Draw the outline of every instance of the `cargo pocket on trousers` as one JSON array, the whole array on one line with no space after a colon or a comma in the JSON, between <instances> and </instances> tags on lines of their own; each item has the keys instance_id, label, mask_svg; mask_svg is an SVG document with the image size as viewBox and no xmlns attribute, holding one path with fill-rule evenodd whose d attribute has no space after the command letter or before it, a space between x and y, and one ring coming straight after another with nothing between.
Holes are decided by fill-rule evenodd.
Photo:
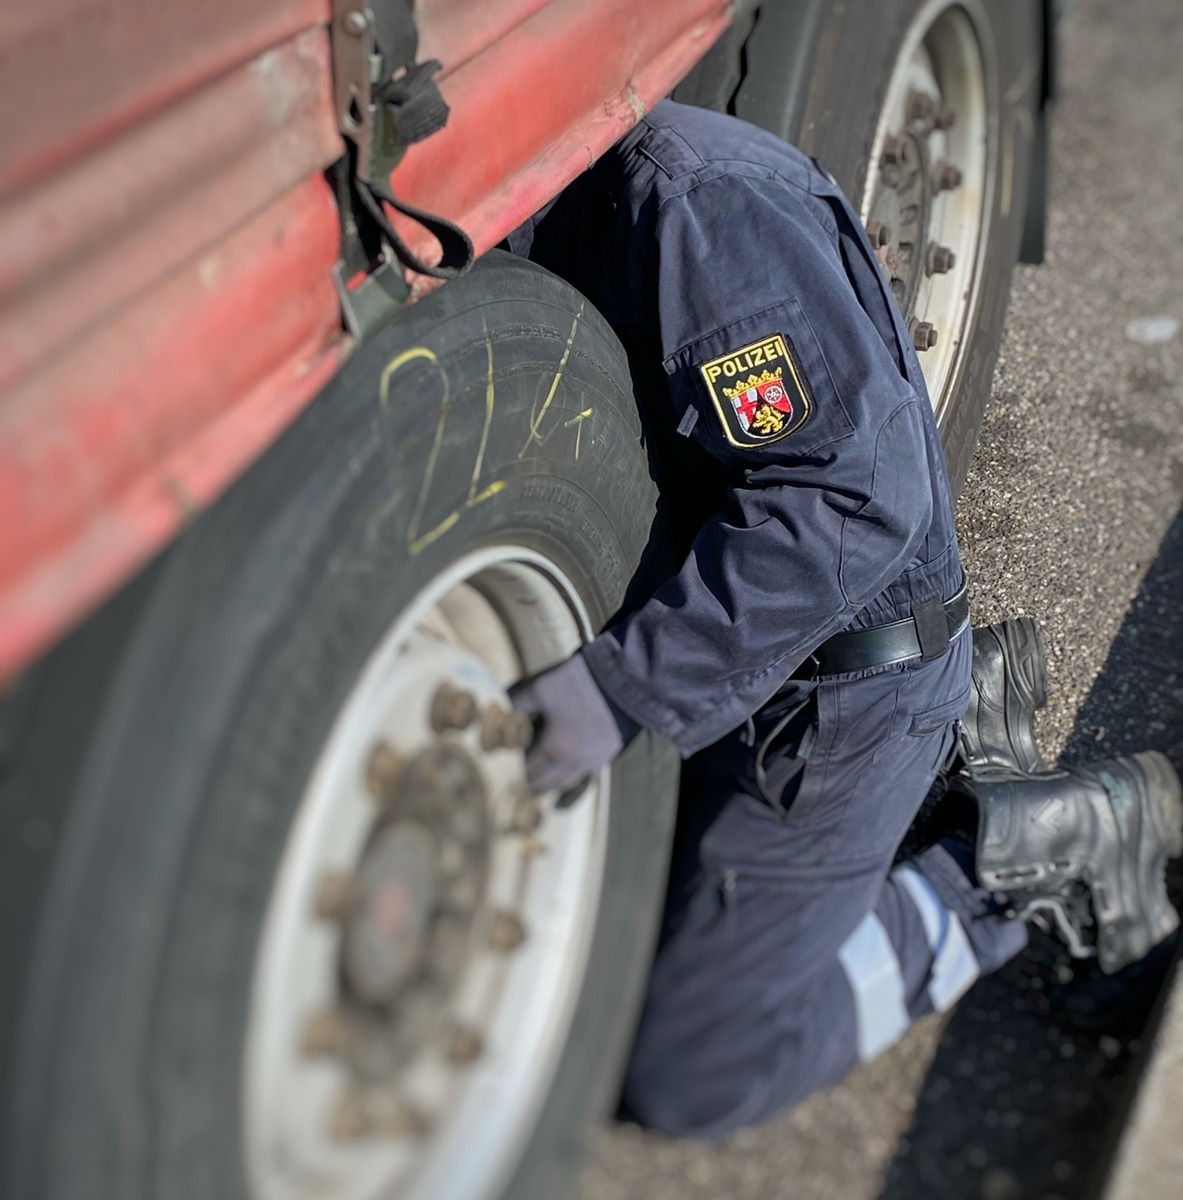
<instances>
[{"instance_id":1,"label":"cargo pocket on trousers","mask_svg":"<svg viewBox=\"0 0 1183 1200\"><path fill-rule=\"evenodd\" d=\"M951 766L960 741L961 719L964 715L970 699L970 689L969 688L952 700L913 715L909 728L909 736L918 739L928 738L939 744L934 744L930 765L934 773L948 770Z\"/></svg>"},{"instance_id":2,"label":"cargo pocket on trousers","mask_svg":"<svg viewBox=\"0 0 1183 1200\"><path fill-rule=\"evenodd\" d=\"M945 701L929 709L913 714L910 723L908 732L913 735L922 736L935 733L963 717L969 704L971 689L968 687L954 699Z\"/></svg>"}]
</instances>

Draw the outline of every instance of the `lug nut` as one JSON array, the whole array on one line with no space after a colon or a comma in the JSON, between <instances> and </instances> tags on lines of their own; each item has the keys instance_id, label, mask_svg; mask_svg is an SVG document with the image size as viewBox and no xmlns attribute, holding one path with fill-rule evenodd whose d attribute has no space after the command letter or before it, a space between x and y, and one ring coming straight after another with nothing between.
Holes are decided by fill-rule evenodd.
<instances>
[{"instance_id":1,"label":"lug nut","mask_svg":"<svg viewBox=\"0 0 1183 1200\"><path fill-rule=\"evenodd\" d=\"M885 138L881 154L881 166L897 166L904 158L903 141L898 135L889 134Z\"/></svg>"},{"instance_id":2,"label":"lug nut","mask_svg":"<svg viewBox=\"0 0 1183 1200\"><path fill-rule=\"evenodd\" d=\"M922 352L930 349L936 345L938 340L938 332L931 322L924 321L916 321L912 326L911 332L915 349Z\"/></svg>"},{"instance_id":3,"label":"lug nut","mask_svg":"<svg viewBox=\"0 0 1183 1200\"><path fill-rule=\"evenodd\" d=\"M955 264L955 255L949 248L933 243L929 251L928 274L942 274L948 272Z\"/></svg>"},{"instance_id":4,"label":"lug nut","mask_svg":"<svg viewBox=\"0 0 1183 1200\"><path fill-rule=\"evenodd\" d=\"M483 750L490 751L501 748L523 750L528 748L533 738L533 723L527 714L507 709L498 704L489 704L481 715L480 744Z\"/></svg>"},{"instance_id":5,"label":"lug nut","mask_svg":"<svg viewBox=\"0 0 1183 1200\"><path fill-rule=\"evenodd\" d=\"M945 161L941 161L935 167L933 173L933 186L936 192L950 191L959 187L962 181L962 173L958 168Z\"/></svg>"},{"instance_id":6,"label":"lug nut","mask_svg":"<svg viewBox=\"0 0 1183 1200\"><path fill-rule=\"evenodd\" d=\"M453 1031L449 1041L447 1055L449 1062L455 1065L466 1065L474 1061L481 1054L483 1043L480 1033L473 1029L458 1025Z\"/></svg>"},{"instance_id":7,"label":"lug nut","mask_svg":"<svg viewBox=\"0 0 1183 1200\"><path fill-rule=\"evenodd\" d=\"M477 713L477 703L472 693L461 690L446 682L439 686L432 701L430 718L434 732L441 733L447 730L459 730L467 728L475 720Z\"/></svg>"},{"instance_id":8,"label":"lug nut","mask_svg":"<svg viewBox=\"0 0 1183 1200\"><path fill-rule=\"evenodd\" d=\"M870 219L865 227L872 246L877 249L887 245L891 242L892 230L885 222L877 219Z\"/></svg>"},{"instance_id":9,"label":"lug nut","mask_svg":"<svg viewBox=\"0 0 1183 1200\"><path fill-rule=\"evenodd\" d=\"M935 101L931 95L914 89L909 95L907 103L907 117L909 121L922 121L933 117L936 107Z\"/></svg>"},{"instance_id":10,"label":"lug nut","mask_svg":"<svg viewBox=\"0 0 1183 1200\"><path fill-rule=\"evenodd\" d=\"M366 1135L370 1130L370 1125L362 1098L354 1092L348 1092L339 1099L331 1120L330 1131L333 1138L340 1141L355 1141Z\"/></svg>"},{"instance_id":11,"label":"lug nut","mask_svg":"<svg viewBox=\"0 0 1183 1200\"><path fill-rule=\"evenodd\" d=\"M345 872L331 871L324 874L318 883L315 900L315 911L318 918L330 921L341 921L346 917L353 899L355 886L352 875Z\"/></svg>"},{"instance_id":12,"label":"lug nut","mask_svg":"<svg viewBox=\"0 0 1183 1200\"><path fill-rule=\"evenodd\" d=\"M516 914L506 911L498 911L493 915L489 932L489 944L492 949L499 952L509 952L517 948L525 939L525 929L520 919Z\"/></svg>"},{"instance_id":13,"label":"lug nut","mask_svg":"<svg viewBox=\"0 0 1183 1200\"><path fill-rule=\"evenodd\" d=\"M348 1037L348 1023L342 1011L336 1008L330 1008L317 1013L310 1019L305 1028L301 1044L302 1052L311 1058L340 1053L344 1048Z\"/></svg>"},{"instance_id":14,"label":"lug nut","mask_svg":"<svg viewBox=\"0 0 1183 1200\"><path fill-rule=\"evenodd\" d=\"M385 742L379 742L373 747L366 769L366 786L372 797L379 802L387 802L392 799L405 766L405 760L400 756Z\"/></svg>"}]
</instances>

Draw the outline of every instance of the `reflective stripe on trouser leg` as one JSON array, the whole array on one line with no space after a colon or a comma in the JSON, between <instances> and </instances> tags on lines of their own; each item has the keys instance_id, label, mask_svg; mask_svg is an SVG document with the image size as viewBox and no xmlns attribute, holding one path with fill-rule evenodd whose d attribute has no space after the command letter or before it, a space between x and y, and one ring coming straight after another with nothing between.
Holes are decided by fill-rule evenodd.
<instances>
[{"instance_id":1,"label":"reflective stripe on trouser leg","mask_svg":"<svg viewBox=\"0 0 1183 1200\"><path fill-rule=\"evenodd\" d=\"M935 1011L946 1012L979 978L980 969L959 916L945 907L926 878L910 866L903 865L892 872L891 878L904 886L920 914L933 956L928 987L928 994Z\"/></svg>"},{"instance_id":2,"label":"reflective stripe on trouser leg","mask_svg":"<svg viewBox=\"0 0 1183 1200\"><path fill-rule=\"evenodd\" d=\"M905 985L896 951L879 917L873 911L865 917L840 948L838 956L852 992L856 1011L859 1057L863 1062L876 1056L904 1034L911 1023L906 1002Z\"/></svg>"},{"instance_id":3,"label":"reflective stripe on trouser leg","mask_svg":"<svg viewBox=\"0 0 1183 1200\"><path fill-rule=\"evenodd\" d=\"M859 1058L864 1062L876 1056L904 1034L914 1019L933 1010L946 1012L982 973L959 916L945 907L926 877L907 864L892 871L875 911L866 916L842 945L838 956L855 1004Z\"/></svg>"}]
</instances>

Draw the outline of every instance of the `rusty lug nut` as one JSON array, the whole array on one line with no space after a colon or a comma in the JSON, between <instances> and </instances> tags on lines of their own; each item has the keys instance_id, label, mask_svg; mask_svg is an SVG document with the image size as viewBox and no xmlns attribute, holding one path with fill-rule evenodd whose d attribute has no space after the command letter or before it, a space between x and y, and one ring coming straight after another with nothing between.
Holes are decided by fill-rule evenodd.
<instances>
[{"instance_id":1,"label":"rusty lug nut","mask_svg":"<svg viewBox=\"0 0 1183 1200\"><path fill-rule=\"evenodd\" d=\"M489 704L481 715L480 742L482 750L509 749L526 750L533 739L533 724L527 714L508 709L498 704Z\"/></svg>"},{"instance_id":2,"label":"rusty lug nut","mask_svg":"<svg viewBox=\"0 0 1183 1200\"><path fill-rule=\"evenodd\" d=\"M932 96L922 91L914 90L909 93L907 104L907 116L909 121L922 121L933 117L936 109L936 103Z\"/></svg>"},{"instance_id":3,"label":"rusty lug nut","mask_svg":"<svg viewBox=\"0 0 1183 1200\"><path fill-rule=\"evenodd\" d=\"M361 1096L353 1092L347 1092L339 1099L331 1118L330 1131L333 1138L340 1141L355 1141L366 1135L370 1130L370 1122Z\"/></svg>"},{"instance_id":4,"label":"rusty lug nut","mask_svg":"<svg viewBox=\"0 0 1183 1200\"><path fill-rule=\"evenodd\" d=\"M374 747L366 767L366 786L372 797L381 802L386 802L392 799L405 766L405 760L400 756L385 742L379 742Z\"/></svg>"},{"instance_id":5,"label":"rusty lug nut","mask_svg":"<svg viewBox=\"0 0 1183 1200\"><path fill-rule=\"evenodd\" d=\"M877 249L890 244L892 232L890 227L883 221L876 219L871 219L866 226L867 233L873 247Z\"/></svg>"},{"instance_id":6,"label":"rusty lug nut","mask_svg":"<svg viewBox=\"0 0 1183 1200\"><path fill-rule=\"evenodd\" d=\"M938 192L950 191L959 187L962 181L962 173L958 168L945 161L941 161L935 167L933 173L933 187Z\"/></svg>"},{"instance_id":7,"label":"rusty lug nut","mask_svg":"<svg viewBox=\"0 0 1183 1200\"><path fill-rule=\"evenodd\" d=\"M432 701L430 719L434 731L438 733L453 729L457 730L466 729L477 717L477 702L473 695L446 682L439 686Z\"/></svg>"},{"instance_id":8,"label":"rusty lug nut","mask_svg":"<svg viewBox=\"0 0 1183 1200\"><path fill-rule=\"evenodd\" d=\"M308 1022L304 1030L301 1045L302 1052L309 1057L315 1057L336 1054L342 1051L348 1038L348 1023L344 1014L336 1007L317 1012Z\"/></svg>"},{"instance_id":9,"label":"rusty lug nut","mask_svg":"<svg viewBox=\"0 0 1183 1200\"><path fill-rule=\"evenodd\" d=\"M523 923L516 914L506 911L498 911L493 915L489 932L489 944L492 949L499 952L509 952L517 948L525 939L525 929Z\"/></svg>"},{"instance_id":10,"label":"rusty lug nut","mask_svg":"<svg viewBox=\"0 0 1183 1200\"><path fill-rule=\"evenodd\" d=\"M926 351L935 346L938 340L938 332L931 322L924 321L916 321L911 328L914 348L919 351Z\"/></svg>"},{"instance_id":11,"label":"rusty lug nut","mask_svg":"<svg viewBox=\"0 0 1183 1200\"><path fill-rule=\"evenodd\" d=\"M934 243L929 248L928 274L942 274L948 272L955 264L955 255L949 248Z\"/></svg>"},{"instance_id":12,"label":"rusty lug nut","mask_svg":"<svg viewBox=\"0 0 1183 1200\"><path fill-rule=\"evenodd\" d=\"M354 895L354 879L348 872L330 871L324 874L317 885L315 900L315 911L318 918L330 921L342 921L348 914Z\"/></svg>"},{"instance_id":13,"label":"rusty lug nut","mask_svg":"<svg viewBox=\"0 0 1183 1200\"><path fill-rule=\"evenodd\" d=\"M885 139L881 153L881 166L896 166L903 160L903 141L899 136L888 134Z\"/></svg>"},{"instance_id":14,"label":"rusty lug nut","mask_svg":"<svg viewBox=\"0 0 1183 1200\"><path fill-rule=\"evenodd\" d=\"M481 1053L483 1046L483 1041L480 1033L476 1030L463 1026L458 1026L452 1031L447 1050L447 1058L453 1065L466 1065L474 1061Z\"/></svg>"}]
</instances>

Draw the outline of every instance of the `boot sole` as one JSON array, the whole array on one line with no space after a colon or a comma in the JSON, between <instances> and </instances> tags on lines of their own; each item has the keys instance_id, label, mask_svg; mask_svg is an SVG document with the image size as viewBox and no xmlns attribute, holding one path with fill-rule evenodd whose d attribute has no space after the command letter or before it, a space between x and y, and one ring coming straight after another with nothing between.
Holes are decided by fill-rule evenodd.
<instances>
[{"instance_id":1,"label":"boot sole","mask_svg":"<svg viewBox=\"0 0 1183 1200\"><path fill-rule=\"evenodd\" d=\"M1111 802L1120 832L1132 834L1129 856L1121 856L1134 873L1122 881L1125 898L1124 909L1130 916L1108 925L1101 916L1098 932L1098 959L1102 971L1111 974L1142 958L1179 926L1179 917L1166 892L1165 873L1167 862L1183 854L1183 786L1171 762L1159 752L1150 751L1116 759L1113 765L1122 767L1134 781L1135 810L1121 814Z\"/></svg>"}]
</instances>

